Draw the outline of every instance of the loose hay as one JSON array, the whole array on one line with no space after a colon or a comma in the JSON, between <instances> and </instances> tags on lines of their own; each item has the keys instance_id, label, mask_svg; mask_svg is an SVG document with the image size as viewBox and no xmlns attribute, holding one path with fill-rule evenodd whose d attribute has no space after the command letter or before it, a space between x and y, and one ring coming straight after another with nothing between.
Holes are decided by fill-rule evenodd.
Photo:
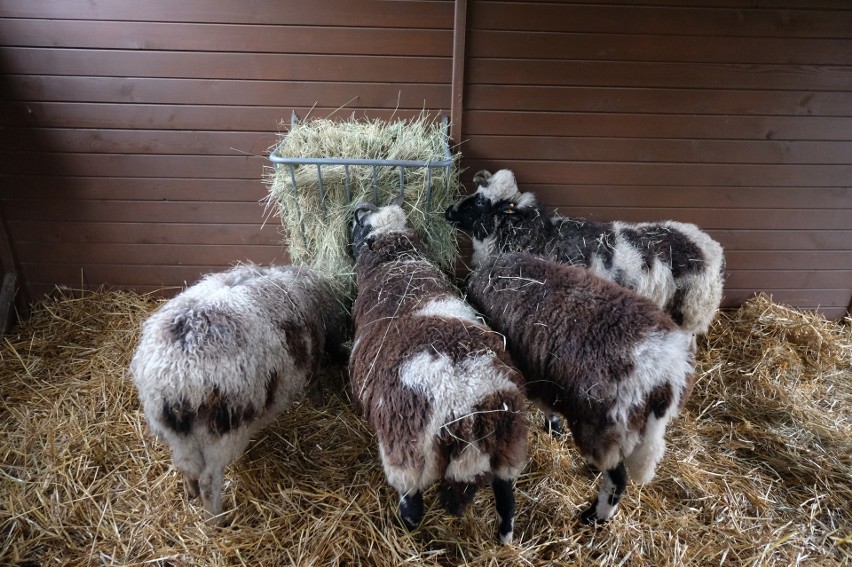
<instances>
[{"instance_id":1,"label":"loose hay","mask_svg":"<svg viewBox=\"0 0 852 567\"><path fill-rule=\"evenodd\" d=\"M317 165L295 165L292 177L288 166L281 165L271 170L266 178L269 189L267 208L278 215L287 238L290 256L294 263L304 262L333 279L344 298L353 292L353 261L350 254L349 227L355 205L363 201L370 201L381 207L400 194L400 169L396 167L325 165L321 168L323 194L320 190ZM296 122L273 149L274 155L290 158L323 158L405 160L440 162L447 159L448 138L439 123L424 114L417 119L388 122L377 120L346 120L312 119ZM456 153L451 167L404 168L404 205L411 226L430 246L431 259L446 271L451 270L459 254L453 227L443 219L443 211L459 197L459 188ZM350 192L345 191L348 171Z\"/></svg>"},{"instance_id":2,"label":"loose hay","mask_svg":"<svg viewBox=\"0 0 852 567\"><path fill-rule=\"evenodd\" d=\"M199 502L188 501L164 444L150 438L126 369L142 323L159 302L136 294L99 292L44 301L36 306L31 318L0 343L0 423L3 433L0 496L0 564L37 565L462 565L733 565L848 564L852 557L852 415L852 322L837 324L757 298L734 313L722 313L699 348L700 378L685 413L669 429L669 450L650 486L631 486L614 521L598 528L577 525L575 518L595 493L593 479L568 440L553 441L534 426L530 446L531 462L517 484L516 545L501 549L494 541L493 496L483 490L462 519L449 518L439 509L434 492L427 493L425 523L410 536L394 525L395 496L385 483L373 438L345 396L343 375L330 373L323 381L328 403L319 409L306 401L281 418L228 471L224 499L231 526L220 529L205 526Z\"/></svg>"}]
</instances>

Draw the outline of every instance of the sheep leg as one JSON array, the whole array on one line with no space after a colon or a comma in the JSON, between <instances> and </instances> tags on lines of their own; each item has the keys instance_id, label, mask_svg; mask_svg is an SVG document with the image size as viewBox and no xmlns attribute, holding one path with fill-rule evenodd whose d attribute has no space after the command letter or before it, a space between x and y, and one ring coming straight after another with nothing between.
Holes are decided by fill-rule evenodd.
<instances>
[{"instance_id":1,"label":"sheep leg","mask_svg":"<svg viewBox=\"0 0 852 567\"><path fill-rule=\"evenodd\" d=\"M495 499L495 504L499 526L498 529L498 537L501 544L507 545L512 542L514 521L515 503L512 480L508 479L503 479L495 476L492 481L492 487Z\"/></svg>"},{"instance_id":2,"label":"sheep leg","mask_svg":"<svg viewBox=\"0 0 852 567\"><path fill-rule=\"evenodd\" d=\"M559 438L563 436L564 432L561 425L559 415L553 412L545 412L544 427L545 431L549 432L552 437Z\"/></svg>"},{"instance_id":3,"label":"sheep leg","mask_svg":"<svg viewBox=\"0 0 852 567\"><path fill-rule=\"evenodd\" d=\"M199 486L203 504L208 515L207 522L210 525L221 525L222 521L222 492L224 471L224 467L207 467L199 479Z\"/></svg>"},{"instance_id":4,"label":"sheep leg","mask_svg":"<svg viewBox=\"0 0 852 567\"><path fill-rule=\"evenodd\" d=\"M622 497L627 485L627 469L622 461L614 468L606 471L603 476L599 492L598 497L587 510L582 513L581 518L583 522L588 524L605 522L612 518Z\"/></svg>"},{"instance_id":5,"label":"sheep leg","mask_svg":"<svg viewBox=\"0 0 852 567\"><path fill-rule=\"evenodd\" d=\"M414 530L420 523L423 517L424 509L422 495L421 491L416 491L406 494L400 494L400 500L398 508L398 514L405 527L410 531Z\"/></svg>"},{"instance_id":6,"label":"sheep leg","mask_svg":"<svg viewBox=\"0 0 852 567\"><path fill-rule=\"evenodd\" d=\"M184 470L183 474L184 480L184 484L188 497L191 499L198 497L200 493L199 482L198 478L192 476Z\"/></svg>"},{"instance_id":7,"label":"sheep leg","mask_svg":"<svg viewBox=\"0 0 852 567\"><path fill-rule=\"evenodd\" d=\"M449 514L456 516L461 516L466 508L472 501L479 487L479 483L455 482L445 480L441 485L439 492L439 499L442 505Z\"/></svg>"}]
</instances>

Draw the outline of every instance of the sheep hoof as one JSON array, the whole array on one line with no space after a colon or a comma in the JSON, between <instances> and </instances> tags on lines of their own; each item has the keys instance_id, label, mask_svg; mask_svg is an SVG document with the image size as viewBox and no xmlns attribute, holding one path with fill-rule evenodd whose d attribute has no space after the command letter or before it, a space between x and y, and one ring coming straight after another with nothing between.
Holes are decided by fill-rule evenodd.
<instances>
[{"instance_id":1,"label":"sheep hoof","mask_svg":"<svg viewBox=\"0 0 852 567\"><path fill-rule=\"evenodd\" d=\"M599 525L607 523L608 519L602 519L597 516L596 507L597 509L597 502L595 502L587 509L581 514L580 519L583 524L590 525Z\"/></svg>"},{"instance_id":2,"label":"sheep hoof","mask_svg":"<svg viewBox=\"0 0 852 567\"><path fill-rule=\"evenodd\" d=\"M545 417L544 428L551 436L557 439L561 438L564 434L559 417L557 414L552 414Z\"/></svg>"},{"instance_id":3,"label":"sheep hoof","mask_svg":"<svg viewBox=\"0 0 852 567\"><path fill-rule=\"evenodd\" d=\"M422 497L422 493L417 492L407 496L401 497L398 509L398 517L402 524L408 531L412 531L418 527L423 517L424 509Z\"/></svg>"}]
</instances>

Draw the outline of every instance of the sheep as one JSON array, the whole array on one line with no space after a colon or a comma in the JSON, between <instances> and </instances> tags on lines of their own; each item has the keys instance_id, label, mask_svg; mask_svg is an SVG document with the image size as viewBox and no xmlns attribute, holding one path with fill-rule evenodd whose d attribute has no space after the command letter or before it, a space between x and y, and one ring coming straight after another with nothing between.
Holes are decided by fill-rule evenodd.
<instances>
[{"instance_id":1,"label":"sheep","mask_svg":"<svg viewBox=\"0 0 852 567\"><path fill-rule=\"evenodd\" d=\"M440 479L439 499L449 513L460 516L480 486L491 480L498 520L498 538L503 545L512 542L515 506L513 484L525 465L527 452L527 427L523 381L504 348L502 337L490 330L439 269L425 258L425 244L407 225L406 216L398 202L379 209L370 203L357 205L352 228L357 294L352 311L355 331L349 366L351 394L376 438L386 480L399 493L398 517L409 531L418 527L424 512L422 491Z\"/></svg>"},{"instance_id":2,"label":"sheep","mask_svg":"<svg viewBox=\"0 0 852 567\"><path fill-rule=\"evenodd\" d=\"M528 397L546 412L559 412L566 419L580 453L594 467L604 472L597 499L580 516L584 522L604 522L612 517L626 488L628 476L639 484L651 481L665 448L664 432L668 423L682 408L695 382L690 334L681 329L650 300L582 269L523 253L509 253L488 258L469 278L468 299L484 316L493 329L506 336L509 351L525 378Z\"/></svg>"},{"instance_id":3,"label":"sheep","mask_svg":"<svg viewBox=\"0 0 852 567\"><path fill-rule=\"evenodd\" d=\"M252 436L309 392L313 400L319 402L318 375L325 350L333 353L345 334L345 317L326 282L307 267L240 265L220 273L211 273L158 308L142 325L142 333L129 367L147 421L153 433L170 446L175 467L182 473L189 498L200 495L210 525L222 524L222 489L224 469L243 454Z\"/></svg>"},{"instance_id":4,"label":"sheep","mask_svg":"<svg viewBox=\"0 0 852 567\"><path fill-rule=\"evenodd\" d=\"M512 170L500 170L492 175L487 171L479 171L473 179L478 185L477 191L448 208L445 214L447 219L472 236L474 252L472 260L475 266L496 253L528 251L549 259L589 268L594 273L649 298L666 311L679 326L693 334L706 333L721 303L725 262L722 246L695 225L673 221L633 223L617 221L604 223L557 215L547 216L544 208L532 193L519 191Z\"/></svg>"}]
</instances>

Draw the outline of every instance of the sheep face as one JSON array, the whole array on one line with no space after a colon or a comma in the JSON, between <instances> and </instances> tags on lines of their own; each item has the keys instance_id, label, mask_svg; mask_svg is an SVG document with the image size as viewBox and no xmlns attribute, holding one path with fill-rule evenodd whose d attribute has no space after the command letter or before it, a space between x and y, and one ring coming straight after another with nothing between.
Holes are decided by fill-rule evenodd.
<instances>
[{"instance_id":1,"label":"sheep face","mask_svg":"<svg viewBox=\"0 0 852 567\"><path fill-rule=\"evenodd\" d=\"M407 217L401 206L401 200L395 200L393 204L380 208L370 203L363 203L356 206L351 229L353 255L356 259L365 244L369 249L379 235L395 232L401 232L407 230Z\"/></svg>"},{"instance_id":2,"label":"sheep face","mask_svg":"<svg viewBox=\"0 0 852 567\"><path fill-rule=\"evenodd\" d=\"M482 240L494 233L501 217L511 222L513 216L523 216L527 214L537 214L537 203L532 193L520 193L514 175L510 170L501 170L492 175L486 171L479 171L473 179L478 185L477 191L448 208L445 213L445 218L460 229L477 239Z\"/></svg>"}]
</instances>

